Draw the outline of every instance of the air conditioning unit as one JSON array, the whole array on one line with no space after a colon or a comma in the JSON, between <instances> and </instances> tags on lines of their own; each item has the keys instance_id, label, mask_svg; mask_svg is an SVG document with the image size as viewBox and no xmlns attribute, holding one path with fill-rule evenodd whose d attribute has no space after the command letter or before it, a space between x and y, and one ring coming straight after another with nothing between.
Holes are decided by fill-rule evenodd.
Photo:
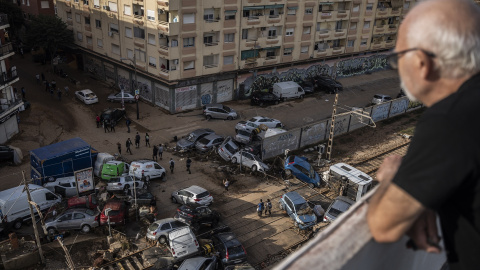
<instances>
[{"instance_id":1,"label":"air conditioning unit","mask_svg":"<svg viewBox=\"0 0 480 270\"><path fill-rule=\"evenodd\" d=\"M261 27L261 31L265 31L266 29L266 27Z\"/></svg>"},{"instance_id":2,"label":"air conditioning unit","mask_svg":"<svg viewBox=\"0 0 480 270\"><path fill-rule=\"evenodd\" d=\"M108 34L108 36L112 37L113 36L113 32L109 31Z\"/></svg>"}]
</instances>

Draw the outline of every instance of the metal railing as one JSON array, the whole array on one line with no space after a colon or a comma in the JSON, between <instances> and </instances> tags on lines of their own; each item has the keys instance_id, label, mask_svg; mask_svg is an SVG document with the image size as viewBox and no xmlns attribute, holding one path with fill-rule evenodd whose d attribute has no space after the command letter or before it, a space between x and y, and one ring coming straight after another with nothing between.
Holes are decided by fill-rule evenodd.
<instances>
[{"instance_id":1,"label":"metal railing","mask_svg":"<svg viewBox=\"0 0 480 270\"><path fill-rule=\"evenodd\" d=\"M16 71L14 72L5 72L2 74L0 74L0 85L3 85L12 81L19 77L17 76Z\"/></svg>"},{"instance_id":2,"label":"metal railing","mask_svg":"<svg viewBox=\"0 0 480 270\"><path fill-rule=\"evenodd\" d=\"M205 65L203 66L208 69L209 68L213 68L218 67L218 62L217 64L213 64Z\"/></svg>"},{"instance_id":3,"label":"metal railing","mask_svg":"<svg viewBox=\"0 0 480 270\"><path fill-rule=\"evenodd\" d=\"M2 26L8 24L9 24L8 17L6 14L0 14L0 26Z\"/></svg>"},{"instance_id":4,"label":"metal railing","mask_svg":"<svg viewBox=\"0 0 480 270\"><path fill-rule=\"evenodd\" d=\"M2 45L0 48L0 56L2 56L10 53L13 52L13 47L11 43L9 43Z\"/></svg>"},{"instance_id":5,"label":"metal railing","mask_svg":"<svg viewBox=\"0 0 480 270\"><path fill-rule=\"evenodd\" d=\"M218 45L218 42L211 42L209 43L204 43L206 47L207 46L214 46Z\"/></svg>"}]
</instances>

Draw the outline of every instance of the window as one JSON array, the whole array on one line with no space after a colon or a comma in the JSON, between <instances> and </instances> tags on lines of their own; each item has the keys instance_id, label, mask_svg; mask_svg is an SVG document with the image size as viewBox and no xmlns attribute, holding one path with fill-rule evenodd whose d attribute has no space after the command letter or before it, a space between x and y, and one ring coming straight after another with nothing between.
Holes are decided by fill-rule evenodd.
<instances>
[{"instance_id":1,"label":"window","mask_svg":"<svg viewBox=\"0 0 480 270\"><path fill-rule=\"evenodd\" d=\"M117 24L115 24L111 23L109 28L110 30L110 32L116 33L118 34L119 33L119 29Z\"/></svg>"},{"instance_id":2,"label":"window","mask_svg":"<svg viewBox=\"0 0 480 270\"><path fill-rule=\"evenodd\" d=\"M295 9L293 8L286 8L288 9L287 14L288 15L296 15L296 7Z\"/></svg>"},{"instance_id":3,"label":"window","mask_svg":"<svg viewBox=\"0 0 480 270\"><path fill-rule=\"evenodd\" d=\"M77 23L81 23L81 18L80 14L75 14L76 20Z\"/></svg>"},{"instance_id":4,"label":"window","mask_svg":"<svg viewBox=\"0 0 480 270\"><path fill-rule=\"evenodd\" d=\"M58 219L58 221L62 221L63 223L63 221L67 221L71 220L72 216L72 214L66 214L64 215Z\"/></svg>"},{"instance_id":5,"label":"window","mask_svg":"<svg viewBox=\"0 0 480 270\"><path fill-rule=\"evenodd\" d=\"M101 48L103 47L103 40L101 39L97 39L97 46Z\"/></svg>"},{"instance_id":6,"label":"window","mask_svg":"<svg viewBox=\"0 0 480 270\"><path fill-rule=\"evenodd\" d=\"M194 47L195 45L195 37L191 37L189 38L184 38L183 41L183 47Z\"/></svg>"},{"instance_id":7,"label":"window","mask_svg":"<svg viewBox=\"0 0 480 270\"><path fill-rule=\"evenodd\" d=\"M303 34L310 34L311 32L311 28L309 25L308 27L304 27L303 30Z\"/></svg>"},{"instance_id":8,"label":"window","mask_svg":"<svg viewBox=\"0 0 480 270\"><path fill-rule=\"evenodd\" d=\"M134 37L136 38L145 39L145 30L141 28L135 27L134 28Z\"/></svg>"},{"instance_id":9,"label":"window","mask_svg":"<svg viewBox=\"0 0 480 270\"><path fill-rule=\"evenodd\" d=\"M276 31L276 29L269 29L268 32L268 37L276 37L277 36Z\"/></svg>"},{"instance_id":10,"label":"window","mask_svg":"<svg viewBox=\"0 0 480 270\"><path fill-rule=\"evenodd\" d=\"M155 45L156 44L155 39L156 39L154 34L148 34L148 43L152 45Z\"/></svg>"},{"instance_id":11,"label":"window","mask_svg":"<svg viewBox=\"0 0 480 270\"><path fill-rule=\"evenodd\" d=\"M109 0L108 4L108 8L109 6L110 11L116 12L118 11L117 4L116 2L110 2Z\"/></svg>"},{"instance_id":12,"label":"window","mask_svg":"<svg viewBox=\"0 0 480 270\"><path fill-rule=\"evenodd\" d=\"M127 15L131 16L132 15L131 6L127 5L124 5L124 14Z\"/></svg>"},{"instance_id":13,"label":"window","mask_svg":"<svg viewBox=\"0 0 480 270\"><path fill-rule=\"evenodd\" d=\"M372 11L373 9L373 4L367 4L366 7L366 11Z\"/></svg>"},{"instance_id":14,"label":"window","mask_svg":"<svg viewBox=\"0 0 480 270\"><path fill-rule=\"evenodd\" d=\"M229 33L231 34L225 34L224 37L224 42L226 43L230 43L234 42L234 38L235 34L233 33Z\"/></svg>"},{"instance_id":15,"label":"window","mask_svg":"<svg viewBox=\"0 0 480 270\"><path fill-rule=\"evenodd\" d=\"M340 40L336 39L338 40L334 40L333 43L333 47L335 48L340 47Z\"/></svg>"},{"instance_id":16,"label":"window","mask_svg":"<svg viewBox=\"0 0 480 270\"><path fill-rule=\"evenodd\" d=\"M101 28L101 21L96 19L95 20L95 24L96 28Z\"/></svg>"},{"instance_id":17,"label":"window","mask_svg":"<svg viewBox=\"0 0 480 270\"><path fill-rule=\"evenodd\" d=\"M160 230L163 231L170 230L171 228L171 227L170 223L166 223L162 225Z\"/></svg>"},{"instance_id":18,"label":"window","mask_svg":"<svg viewBox=\"0 0 480 270\"><path fill-rule=\"evenodd\" d=\"M46 9L49 8L49 1L41 1L41 7L42 9Z\"/></svg>"},{"instance_id":19,"label":"window","mask_svg":"<svg viewBox=\"0 0 480 270\"><path fill-rule=\"evenodd\" d=\"M30 6L30 4L29 0L27 0L27 6Z\"/></svg>"},{"instance_id":20,"label":"window","mask_svg":"<svg viewBox=\"0 0 480 270\"><path fill-rule=\"evenodd\" d=\"M358 12L360 8L360 5L354 5L352 11L353 12Z\"/></svg>"},{"instance_id":21,"label":"window","mask_svg":"<svg viewBox=\"0 0 480 270\"><path fill-rule=\"evenodd\" d=\"M146 60L146 56L145 52L139 49L135 49L135 56L137 61L145 62Z\"/></svg>"},{"instance_id":22,"label":"window","mask_svg":"<svg viewBox=\"0 0 480 270\"><path fill-rule=\"evenodd\" d=\"M73 219L84 219L85 217L86 216L80 213L74 213Z\"/></svg>"},{"instance_id":23,"label":"window","mask_svg":"<svg viewBox=\"0 0 480 270\"><path fill-rule=\"evenodd\" d=\"M248 29L242 29L242 40L248 39Z\"/></svg>"},{"instance_id":24,"label":"window","mask_svg":"<svg viewBox=\"0 0 480 270\"><path fill-rule=\"evenodd\" d=\"M175 60L169 61L170 63L170 70L177 70L178 63L179 63L178 59L173 59Z\"/></svg>"},{"instance_id":25,"label":"window","mask_svg":"<svg viewBox=\"0 0 480 270\"><path fill-rule=\"evenodd\" d=\"M313 12L313 8L311 7L306 7L305 11L305 15L311 15Z\"/></svg>"},{"instance_id":26,"label":"window","mask_svg":"<svg viewBox=\"0 0 480 270\"><path fill-rule=\"evenodd\" d=\"M364 27L362 28L366 29L369 29L370 27L370 22L369 21L365 21L364 23Z\"/></svg>"},{"instance_id":27,"label":"window","mask_svg":"<svg viewBox=\"0 0 480 270\"><path fill-rule=\"evenodd\" d=\"M83 41L83 34L81 32L77 32L77 38L79 41Z\"/></svg>"},{"instance_id":28,"label":"window","mask_svg":"<svg viewBox=\"0 0 480 270\"><path fill-rule=\"evenodd\" d=\"M132 59L133 61L133 50L129 49L127 49L127 57L128 59Z\"/></svg>"},{"instance_id":29,"label":"window","mask_svg":"<svg viewBox=\"0 0 480 270\"><path fill-rule=\"evenodd\" d=\"M243 10L243 17L250 17L250 10Z\"/></svg>"},{"instance_id":30,"label":"window","mask_svg":"<svg viewBox=\"0 0 480 270\"><path fill-rule=\"evenodd\" d=\"M276 56L275 51L276 50L268 50L266 51L266 55L267 59L269 57L275 57Z\"/></svg>"},{"instance_id":31,"label":"window","mask_svg":"<svg viewBox=\"0 0 480 270\"><path fill-rule=\"evenodd\" d=\"M119 45L113 44L111 44L112 49L112 53L118 55L120 55L120 49Z\"/></svg>"},{"instance_id":32,"label":"window","mask_svg":"<svg viewBox=\"0 0 480 270\"><path fill-rule=\"evenodd\" d=\"M218 65L218 55L211 55L207 56L204 56L203 59L203 65L206 67L217 67Z\"/></svg>"},{"instance_id":33,"label":"window","mask_svg":"<svg viewBox=\"0 0 480 270\"><path fill-rule=\"evenodd\" d=\"M223 65L226 65L233 64L233 56L224 56L223 58L224 62L223 60Z\"/></svg>"},{"instance_id":34,"label":"window","mask_svg":"<svg viewBox=\"0 0 480 270\"><path fill-rule=\"evenodd\" d=\"M126 27L125 28L125 36L129 38L130 38L134 37L132 35L132 28Z\"/></svg>"},{"instance_id":35,"label":"window","mask_svg":"<svg viewBox=\"0 0 480 270\"><path fill-rule=\"evenodd\" d=\"M154 10L147 10L147 19L153 21L155 20L155 14Z\"/></svg>"},{"instance_id":36,"label":"window","mask_svg":"<svg viewBox=\"0 0 480 270\"><path fill-rule=\"evenodd\" d=\"M235 20L236 10L234 11L229 10L231 11L225 11L225 20Z\"/></svg>"},{"instance_id":37,"label":"window","mask_svg":"<svg viewBox=\"0 0 480 270\"><path fill-rule=\"evenodd\" d=\"M149 56L149 66L156 67L156 58L151 56Z\"/></svg>"},{"instance_id":38,"label":"window","mask_svg":"<svg viewBox=\"0 0 480 270\"><path fill-rule=\"evenodd\" d=\"M355 40L349 40L347 43L347 47L354 47Z\"/></svg>"},{"instance_id":39,"label":"window","mask_svg":"<svg viewBox=\"0 0 480 270\"><path fill-rule=\"evenodd\" d=\"M70 12L65 13L67 14L67 19L70 19L71 21L72 17L72 13Z\"/></svg>"},{"instance_id":40,"label":"window","mask_svg":"<svg viewBox=\"0 0 480 270\"><path fill-rule=\"evenodd\" d=\"M204 20L207 21L213 21L214 19L214 9L205 9L204 12Z\"/></svg>"},{"instance_id":41,"label":"window","mask_svg":"<svg viewBox=\"0 0 480 270\"><path fill-rule=\"evenodd\" d=\"M90 25L90 18L89 17L85 17L84 20L86 25Z\"/></svg>"},{"instance_id":42,"label":"window","mask_svg":"<svg viewBox=\"0 0 480 270\"><path fill-rule=\"evenodd\" d=\"M208 36L204 36L204 42L202 42L208 46L210 45L210 46L214 45L214 36L210 35L206 35Z\"/></svg>"},{"instance_id":43,"label":"window","mask_svg":"<svg viewBox=\"0 0 480 270\"><path fill-rule=\"evenodd\" d=\"M89 5L89 1L88 0L84 0L82 1L84 5Z\"/></svg>"},{"instance_id":44,"label":"window","mask_svg":"<svg viewBox=\"0 0 480 270\"><path fill-rule=\"evenodd\" d=\"M351 22L350 25L350 30L355 30L357 27L357 23L355 22Z\"/></svg>"},{"instance_id":45,"label":"window","mask_svg":"<svg viewBox=\"0 0 480 270\"><path fill-rule=\"evenodd\" d=\"M183 24L190 24L195 23L195 14L191 13L189 14L184 14L183 17Z\"/></svg>"},{"instance_id":46,"label":"window","mask_svg":"<svg viewBox=\"0 0 480 270\"><path fill-rule=\"evenodd\" d=\"M308 53L309 51L309 46L302 46L301 49L300 53Z\"/></svg>"},{"instance_id":47,"label":"window","mask_svg":"<svg viewBox=\"0 0 480 270\"><path fill-rule=\"evenodd\" d=\"M178 40L176 39L172 39L171 42L171 47L178 47Z\"/></svg>"},{"instance_id":48,"label":"window","mask_svg":"<svg viewBox=\"0 0 480 270\"><path fill-rule=\"evenodd\" d=\"M92 38L91 37L87 37L86 40L88 45L92 45L93 41L92 43Z\"/></svg>"},{"instance_id":49,"label":"window","mask_svg":"<svg viewBox=\"0 0 480 270\"><path fill-rule=\"evenodd\" d=\"M189 70L194 69L195 63L195 61L187 61L183 63L184 67L184 70Z\"/></svg>"},{"instance_id":50,"label":"window","mask_svg":"<svg viewBox=\"0 0 480 270\"><path fill-rule=\"evenodd\" d=\"M367 39L363 39L362 38L361 43L360 45L363 46L367 45Z\"/></svg>"},{"instance_id":51,"label":"window","mask_svg":"<svg viewBox=\"0 0 480 270\"><path fill-rule=\"evenodd\" d=\"M406 10L409 9L410 5L410 2L405 2L403 7L405 11Z\"/></svg>"},{"instance_id":52,"label":"window","mask_svg":"<svg viewBox=\"0 0 480 270\"><path fill-rule=\"evenodd\" d=\"M293 36L294 32L294 28L286 28L286 32L285 35L288 36Z\"/></svg>"},{"instance_id":53,"label":"window","mask_svg":"<svg viewBox=\"0 0 480 270\"><path fill-rule=\"evenodd\" d=\"M293 48L285 48L284 51L284 55L287 56L291 55L293 50Z\"/></svg>"},{"instance_id":54,"label":"window","mask_svg":"<svg viewBox=\"0 0 480 270\"><path fill-rule=\"evenodd\" d=\"M100 0L94 0L94 7L96 8L100 8Z\"/></svg>"}]
</instances>

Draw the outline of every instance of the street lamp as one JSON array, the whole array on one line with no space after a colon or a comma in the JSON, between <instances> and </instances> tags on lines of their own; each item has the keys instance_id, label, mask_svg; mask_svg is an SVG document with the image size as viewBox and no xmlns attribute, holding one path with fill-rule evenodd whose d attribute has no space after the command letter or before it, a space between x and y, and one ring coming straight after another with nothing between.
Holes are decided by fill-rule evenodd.
<instances>
[{"instance_id":1,"label":"street lamp","mask_svg":"<svg viewBox=\"0 0 480 270\"><path fill-rule=\"evenodd\" d=\"M129 60L133 64L134 68L135 80L135 92L138 88L137 71L136 60L136 56L134 52L133 59L134 60L127 58L120 58L121 61L125 60ZM135 94L136 98L136 105L137 121L139 118L139 110L138 99L137 94ZM123 89L122 91L122 105L123 103Z\"/></svg>"}]
</instances>

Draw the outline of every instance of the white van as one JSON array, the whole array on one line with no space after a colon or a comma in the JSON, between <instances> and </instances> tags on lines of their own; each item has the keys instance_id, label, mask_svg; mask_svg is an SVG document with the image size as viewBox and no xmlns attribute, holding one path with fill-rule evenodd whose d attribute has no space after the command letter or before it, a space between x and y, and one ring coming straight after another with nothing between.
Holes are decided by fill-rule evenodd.
<instances>
[{"instance_id":1,"label":"white van","mask_svg":"<svg viewBox=\"0 0 480 270\"><path fill-rule=\"evenodd\" d=\"M191 255L195 253L199 250L199 245L197 240L195 236L190 227L182 227L182 228L171 231L168 235L169 242L172 255L175 259Z\"/></svg>"},{"instance_id":2,"label":"white van","mask_svg":"<svg viewBox=\"0 0 480 270\"><path fill-rule=\"evenodd\" d=\"M338 163L330 166L329 170L323 173L323 178L327 183L329 187L341 192L340 196L344 196L354 201L357 201L363 196L372 188L372 184L373 178L361 171L345 163Z\"/></svg>"},{"instance_id":3,"label":"white van","mask_svg":"<svg viewBox=\"0 0 480 270\"><path fill-rule=\"evenodd\" d=\"M129 175L137 178L141 178L142 176L142 172L143 172L146 178L147 182L155 178L160 178L161 181L165 176L166 172L166 171L163 167L158 164L158 163L151 160L136 160L138 161L134 161L130 164Z\"/></svg>"},{"instance_id":4,"label":"white van","mask_svg":"<svg viewBox=\"0 0 480 270\"><path fill-rule=\"evenodd\" d=\"M24 190L24 186L20 186L18 187L0 191L0 217L7 223L17 229L21 228L23 222L31 220L30 212L27 198L27 194ZM42 212L47 210L55 204L60 202L61 198L45 188L30 183L28 186L30 190L32 200L36 203ZM34 207L34 212L37 212Z\"/></svg>"},{"instance_id":5,"label":"white van","mask_svg":"<svg viewBox=\"0 0 480 270\"><path fill-rule=\"evenodd\" d=\"M98 153L94 166L94 175L98 177L101 177L101 174L103 165L109 161L116 159L114 157L114 156L108 153Z\"/></svg>"},{"instance_id":6,"label":"white van","mask_svg":"<svg viewBox=\"0 0 480 270\"><path fill-rule=\"evenodd\" d=\"M303 88L295 82L291 81L286 81L288 82L283 82L275 83L273 86L273 94L274 94L279 97L282 101L286 99L293 98L299 98L303 99L305 92Z\"/></svg>"}]
</instances>

